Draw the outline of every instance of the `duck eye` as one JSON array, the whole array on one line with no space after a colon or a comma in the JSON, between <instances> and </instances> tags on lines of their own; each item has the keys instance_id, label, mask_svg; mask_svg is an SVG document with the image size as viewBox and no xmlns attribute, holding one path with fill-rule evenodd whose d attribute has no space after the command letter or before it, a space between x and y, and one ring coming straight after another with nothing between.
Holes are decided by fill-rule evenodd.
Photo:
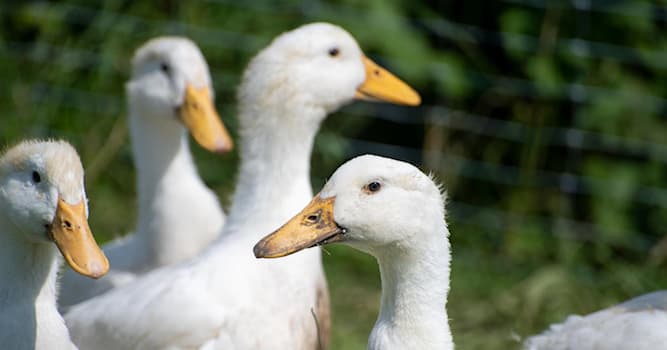
<instances>
[{"instance_id":1,"label":"duck eye","mask_svg":"<svg viewBox=\"0 0 667 350\"><path fill-rule=\"evenodd\" d=\"M368 193L374 193L379 191L380 190L382 186L380 182L374 181L372 182L371 182L364 187L364 190Z\"/></svg>"},{"instance_id":2,"label":"duck eye","mask_svg":"<svg viewBox=\"0 0 667 350\"><path fill-rule=\"evenodd\" d=\"M331 48L328 51L329 56L333 57L337 57L338 56L340 52L339 48L335 47Z\"/></svg>"},{"instance_id":3,"label":"duck eye","mask_svg":"<svg viewBox=\"0 0 667 350\"><path fill-rule=\"evenodd\" d=\"M40 172L34 171L32 173L32 178L33 182L38 183L42 182L41 181L41 177L39 173Z\"/></svg>"},{"instance_id":4,"label":"duck eye","mask_svg":"<svg viewBox=\"0 0 667 350\"><path fill-rule=\"evenodd\" d=\"M163 62L160 63L160 68L165 74L169 74L170 72L170 68L168 64Z\"/></svg>"}]
</instances>

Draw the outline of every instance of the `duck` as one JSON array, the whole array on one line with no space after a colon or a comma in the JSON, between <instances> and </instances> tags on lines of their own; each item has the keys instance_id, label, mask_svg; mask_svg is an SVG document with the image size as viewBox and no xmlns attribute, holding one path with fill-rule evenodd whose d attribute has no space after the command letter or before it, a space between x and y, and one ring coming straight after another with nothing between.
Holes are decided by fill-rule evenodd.
<instances>
[{"instance_id":1,"label":"duck","mask_svg":"<svg viewBox=\"0 0 667 350\"><path fill-rule=\"evenodd\" d=\"M190 152L188 132L202 148L215 153L226 153L232 151L233 143L213 104L213 90L208 66L203 55L195 43L184 37L158 37L150 40L137 49L132 60L132 77L126 85L133 159L137 170L138 214L137 226L134 232L105 244L103 248L113 267L105 278L91 281L69 271L63 275L59 303L62 309L125 284L158 267L183 261L198 254L214 240L224 225L225 216L216 194L205 185L198 173Z\"/></svg>"},{"instance_id":2,"label":"duck","mask_svg":"<svg viewBox=\"0 0 667 350\"><path fill-rule=\"evenodd\" d=\"M420 97L412 88L365 56L352 36L340 26L320 22L307 24L279 35L252 59L245 70L237 94L238 105L240 165L231 207L224 228L214 243L198 256L185 262L158 269L139 279L72 307L65 317L75 343L83 349L163 348L250 349L327 349L330 325L328 290L321 260L321 252L317 249L271 264L253 258L252 247L262 234L278 227L311 199L310 160L314 140L320 125L327 115L356 99L381 100L407 105L419 105Z\"/></svg>"},{"instance_id":3,"label":"duck","mask_svg":"<svg viewBox=\"0 0 667 350\"><path fill-rule=\"evenodd\" d=\"M369 338L367 348L371 350L414 349L454 349L445 303L450 285L450 254L449 232L445 217L445 194L434 180L409 163L373 155L362 155L346 162L336 170L322 189L309 204L279 228L259 241L253 248L256 258L276 258L303 254L307 248L336 243L341 243L374 256L379 264L382 290L380 312Z\"/></svg>"},{"instance_id":4,"label":"duck","mask_svg":"<svg viewBox=\"0 0 667 350\"><path fill-rule=\"evenodd\" d=\"M7 150L0 158L0 311L0 342L5 349L75 349L63 319L56 306L57 273L60 263L58 251L72 270L89 278L100 278L108 271L109 262L95 241L87 220L88 208L83 176L84 172L78 154L70 144L64 141L48 140L26 140Z\"/></svg>"},{"instance_id":5,"label":"duck","mask_svg":"<svg viewBox=\"0 0 667 350\"><path fill-rule=\"evenodd\" d=\"M663 290L642 295L613 306L584 316L574 315L569 316L561 323L552 325L543 333L527 338L523 345L525 350L564 350L568 349L587 350L599 349L620 350L624 349L643 350L667 349L667 291Z\"/></svg>"}]
</instances>

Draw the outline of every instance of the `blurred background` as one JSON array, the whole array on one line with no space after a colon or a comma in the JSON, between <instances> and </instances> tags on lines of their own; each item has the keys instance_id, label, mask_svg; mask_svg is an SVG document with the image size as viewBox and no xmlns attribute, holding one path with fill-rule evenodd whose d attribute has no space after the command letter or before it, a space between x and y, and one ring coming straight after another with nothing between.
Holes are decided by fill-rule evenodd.
<instances>
[{"instance_id":1,"label":"blurred background","mask_svg":"<svg viewBox=\"0 0 667 350\"><path fill-rule=\"evenodd\" d=\"M102 242L130 231L136 222L134 171L129 145L124 87L133 50L150 37L168 34L188 35L200 46L211 68L217 96L216 104L225 123L235 133L235 89L244 66L253 55L279 33L313 21L329 21L343 26L356 37L366 53L421 92L424 104L416 108L357 102L328 117L318 137L312 160L313 187L316 191L338 165L357 154L372 153L406 160L436 174L449 191L448 213L453 251L452 290L447 304L457 349L505 349L518 347L518 341L573 313L588 313L635 295L667 287L667 31L667 5L666 1L524 0L413 1L401 0L286 1L215 0L199 1L156 0L152 1L111 0L99 1L0 2L0 148L30 137L65 137L78 148L86 168L92 227ZM380 292L379 274L374 259L345 247L328 246L324 258L332 292L334 325L333 349L362 349L377 314ZM201 175L228 206L238 160L236 155L213 156L192 145Z\"/></svg>"}]
</instances>

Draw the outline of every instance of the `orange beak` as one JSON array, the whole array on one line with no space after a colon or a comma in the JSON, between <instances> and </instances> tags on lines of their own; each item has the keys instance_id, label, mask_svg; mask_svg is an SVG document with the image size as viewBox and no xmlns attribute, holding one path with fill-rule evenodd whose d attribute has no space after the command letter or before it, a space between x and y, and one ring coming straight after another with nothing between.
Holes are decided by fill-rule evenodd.
<instances>
[{"instance_id":1,"label":"orange beak","mask_svg":"<svg viewBox=\"0 0 667 350\"><path fill-rule=\"evenodd\" d=\"M314 199L302 211L281 227L258 242L253 249L254 253L257 258L275 258L285 256L313 246L337 242L343 240L345 231L336 224L334 220L333 211L335 197L331 197L323 199L317 194Z\"/></svg>"},{"instance_id":2,"label":"orange beak","mask_svg":"<svg viewBox=\"0 0 667 350\"><path fill-rule=\"evenodd\" d=\"M94 239L86 217L84 202L82 201L75 205L68 204L63 199L59 199L54 220L50 226L49 230L49 234L51 238L55 243L69 266L75 271L85 276L93 278L99 278L108 272L109 267L109 263L106 257Z\"/></svg>"},{"instance_id":3,"label":"orange beak","mask_svg":"<svg viewBox=\"0 0 667 350\"><path fill-rule=\"evenodd\" d=\"M226 153L232 150L233 146L232 139L221 120L216 110L210 95L210 89L206 88L197 89L189 84L186 87L184 100L179 109L179 118L190 132L197 143L201 145L206 150L217 153Z\"/></svg>"},{"instance_id":4,"label":"orange beak","mask_svg":"<svg viewBox=\"0 0 667 350\"><path fill-rule=\"evenodd\" d=\"M388 71L377 64L365 56L362 59L365 67L366 75L366 79L357 90L355 98L374 101L384 101L396 104L411 106L418 106L421 102L421 98L419 94L408 85Z\"/></svg>"}]
</instances>

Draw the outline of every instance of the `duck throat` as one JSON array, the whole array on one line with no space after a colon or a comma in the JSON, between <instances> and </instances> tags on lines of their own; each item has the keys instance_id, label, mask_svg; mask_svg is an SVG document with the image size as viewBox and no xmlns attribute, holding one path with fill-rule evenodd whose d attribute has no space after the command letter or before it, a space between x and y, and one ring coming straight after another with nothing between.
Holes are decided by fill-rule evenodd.
<instances>
[{"instance_id":1,"label":"duck throat","mask_svg":"<svg viewBox=\"0 0 667 350\"><path fill-rule=\"evenodd\" d=\"M449 242L442 239L417 251L405 251L406 247L396 247L390 252L376 255L380 268L382 284L382 293L380 313L369 339L368 349L399 349L403 348L440 349L454 349L445 306L450 283L450 257Z\"/></svg>"},{"instance_id":2,"label":"duck throat","mask_svg":"<svg viewBox=\"0 0 667 350\"><path fill-rule=\"evenodd\" d=\"M189 249L188 242L198 241L192 235L207 231L194 229L193 224L210 226L210 239L212 239L224 220L217 198L211 190L207 188L199 176L190 152L187 133L184 127L175 120L168 120L169 116L163 116L158 119L153 116L139 116L134 115L129 118L132 141L132 148L136 169L138 200L138 220L136 233L145 246L146 259L152 260L159 264L173 263L187 257L192 249L199 249L200 247Z\"/></svg>"},{"instance_id":3,"label":"duck throat","mask_svg":"<svg viewBox=\"0 0 667 350\"><path fill-rule=\"evenodd\" d=\"M241 161L232 208L230 209L229 222L243 222L253 219L253 213L265 213L271 216L259 218L273 229L281 224L304 206L312 195L310 180L310 161L314 140L321 122L326 116L324 109L299 106L301 108L261 108L262 111L270 111L268 115L257 109L242 109L240 119L240 142ZM258 238L267 232L257 232Z\"/></svg>"},{"instance_id":4,"label":"duck throat","mask_svg":"<svg viewBox=\"0 0 667 350\"><path fill-rule=\"evenodd\" d=\"M57 274L60 263L58 250L54 244L48 241L30 241L25 238L0 215L0 343L2 348L23 349L74 349L64 322L56 307L57 288L56 283Z\"/></svg>"},{"instance_id":5,"label":"duck throat","mask_svg":"<svg viewBox=\"0 0 667 350\"><path fill-rule=\"evenodd\" d=\"M40 303L55 305L56 299L56 276L58 267L57 250L54 244L47 242L31 242L20 236L20 232L9 233L13 228L8 227L9 223L0 217L0 281L7 281L11 283L0 283L0 310L5 310L9 307L13 307L21 305L33 305Z\"/></svg>"},{"instance_id":6,"label":"duck throat","mask_svg":"<svg viewBox=\"0 0 667 350\"><path fill-rule=\"evenodd\" d=\"M137 116L138 113L132 113L129 120L134 162L137 169L137 183L140 197L150 199L155 196L155 192L163 186L165 181L173 177L179 176L183 178L192 177L199 178L190 154L186 130L176 119L170 120L170 116Z\"/></svg>"}]
</instances>

